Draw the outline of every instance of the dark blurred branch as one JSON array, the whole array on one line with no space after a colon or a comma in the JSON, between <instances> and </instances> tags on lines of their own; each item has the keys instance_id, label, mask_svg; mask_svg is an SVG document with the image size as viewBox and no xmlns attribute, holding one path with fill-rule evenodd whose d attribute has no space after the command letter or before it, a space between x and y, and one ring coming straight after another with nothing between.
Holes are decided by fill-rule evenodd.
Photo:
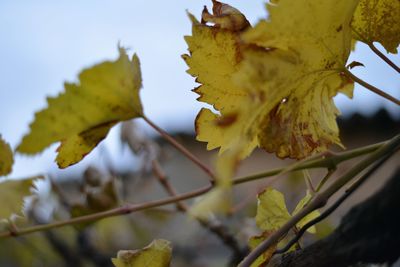
<instances>
[{"instance_id":1,"label":"dark blurred branch","mask_svg":"<svg viewBox=\"0 0 400 267\"><path fill-rule=\"evenodd\" d=\"M400 251L398 245L400 238L400 216L397 214L400 209L400 167L393 176L386 184L384 188L362 203L352 208L344 217L340 225L332 234L325 238L316 242L302 250L297 251L277 257L271 262L271 266L276 267L328 267L347 266L359 263L393 263L400 257Z\"/></svg>"},{"instance_id":2,"label":"dark blurred branch","mask_svg":"<svg viewBox=\"0 0 400 267\"><path fill-rule=\"evenodd\" d=\"M355 165L343 175L335 180L331 185L321 192L318 192L307 205L292 217L280 228L271 234L267 239L263 241L253 250L249 254L239 265L241 267L250 267L256 260L260 256L272 246L275 244L303 218L315 210L325 206L330 197L334 194L355 177L375 163L386 156L394 154L400 147L400 135L397 135L367 157Z\"/></svg>"},{"instance_id":3,"label":"dark blurred branch","mask_svg":"<svg viewBox=\"0 0 400 267\"><path fill-rule=\"evenodd\" d=\"M54 233L51 231L44 231L42 234L44 235L54 250L56 252L61 256L65 263L67 267L78 267L82 266L81 261L81 260L78 254L73 250L60 238Z\"/></svg>"},{"instance_id":4,"label":"dark blurred branch","mask_svg":"<svg viewBox=\"0 0 400 267\"><path fill-rule=\"evenodd\" d=\"M111 261L110 258L111 260L112 255L105 255L101 253L99 253L97 249L93 246L90 240L87 230L83 229L78 233L77 238L78 250L80 255L92 262L97 267L112 267L114 266Z\"/></svg>"},{"instance_id":5,"label":"dark blurred branch","mask_svg":"<svg viewBox=\"0 0 400 267\"><path fill-rule=\"evenodd\" d=\"M309 228L328 217L332 213L353 193L378 169L382 166L382 165L390 156L386 156L376 163L363 175L345 191L345 193L338 199L327 209L316 218L310 221L306 224L297 232L295 237L288 242L283 248L276 250L275 254L279 254L284 253L290 249L302 236Z\"/></svg>"}]
</instances>

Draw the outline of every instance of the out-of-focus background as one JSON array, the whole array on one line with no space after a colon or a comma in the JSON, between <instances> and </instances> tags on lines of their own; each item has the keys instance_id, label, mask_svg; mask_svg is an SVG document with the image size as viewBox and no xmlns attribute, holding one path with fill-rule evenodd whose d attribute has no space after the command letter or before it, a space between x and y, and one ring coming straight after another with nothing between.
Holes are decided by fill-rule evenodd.
<instances>
[{"instance_id":1,"label":"out-of-focus background","mask_svg":"<svg viewBox=\"0 0 400 267\"><path fill-rule=\"evenodd\" d=\"M28 130L28 125L33 119L34 112L46 107L46 96L54 96L63 90L63 81L75 81L79 71L103 60L116 58L118 43L139 55L142 66L144 85L141 95L147 116L169 131L193 133L193 121L202 104L196 101L196 95L190 91L196 86L193 78L184 72L187 68L180 55L186 53L187 49L183 36L190 34L191 26L185 10L199 16L204 5L211 6L211 1L191 1L183 2L178 0L149 2L145 1L93 1L9 1L5 0L0 2L0 32L1 36L0 49L0 92L2 120L0 126L0 134L15 147ZM359 44L349 62L356 60L362 62L366 67L353 69L356 74L396 97L400 96L400 80L396 77L396 73L379 60L366 46ZM374 115L379 108L385 108L393 118L400 115L400 109L393 104L357 86L354 99L350 100L343 96L338 96L336 101L345 118L356 112L366 116ZM56 145L54 145L37 157L17 156L12 177L21 177L43 171L56 171L56 166L53 161ZM243 12L253 24L266 15L263 1L245 1L234 0L227 2ZM117 144L118 126L97 150L108 149L115 164L125 166L120 156L123 152ZM93 153L82 162L68 171L74 171L100 159L98 153ZM400 57L392 57L396 63L400 63Z\"/></svg>"},{"instance_id":2,"label":"out-of-focus background","mask_svg":"<svg viewBox=\"0 0 400 267\"><path fill-rule=\"evenodd\" d=\"M197 86L192 77L185 73L187 67L180 56L188 51L182 36L190 34L191 26L185 10L199 16L204 5L211 6L211 1L107 1L103 0L75 1L10 1L0 1L0 76L1 115L0 134L15 148L27 131L35 112L46 106L46 96L54 96L63 90L63 81L75 81L78 73L84 68L104 60L117 58L117 44L129 48L129 53L137 53L141 61L144 85L141 95L145 112L149 118L172 134L208 165L212 166L215 153L206 151L205 144L194 140L193 120L203 104L196 101L197 96L190 90ZM8 178L21 178L37 174L46 174L53 182L41 183L42 196L33 201L30 217L36 224L62 219L112 207L123 202L138 203L167 196L155 177L149 158L158 157L163 169L179 192L185 192L205 184L206 178L196 167L160 138L139 119L134 127L129 124L115 127L104 141L80 163L65 170L59 170L54 162L56 144L34 157L16 155L14 169ZM179 215L173 205L169 207L101 221L93 225L81 225L0 242L0 266L110 266L109 258L116 255L117 249L135 249L147 244L154 238L169 238L174 244L175 266L226 266L231 251L206 229L184 215ZM356 86L353 100L338 95L335 100L343 115L338 119L343 142L349 149L388 139L400 131L400 108L363 88ZM229 218L229 230L242 241L255 232L254 219L255 195L267 185L271 185L285 192L290 210L301 196L290 192L305 192L300 172L283 177L265 180L238 187L235 191L236 214ZM358 44L349 61L358 61L366 65L352 70L355 74L400 99L400 81L395 71L388 67L364 45ZM351 205L364 199L377 189L399 164L397 155L365 186L338 210L329 222L321 226L320 235L329 232ZM241 167L239 174L243 175L282 166L292 161L282 161L258 149ZM227 2L242 11L253 25L266 14L263 1L245 1L233 0ZM343 173L357 161L342 164L336 175ZM312 171L311 175L315 182L322 177L323 171ZM395 63L400 64L400 56L389 56ZM93 199L101 202L100 207L93 207Z\"/></svg>"}]
</instances>

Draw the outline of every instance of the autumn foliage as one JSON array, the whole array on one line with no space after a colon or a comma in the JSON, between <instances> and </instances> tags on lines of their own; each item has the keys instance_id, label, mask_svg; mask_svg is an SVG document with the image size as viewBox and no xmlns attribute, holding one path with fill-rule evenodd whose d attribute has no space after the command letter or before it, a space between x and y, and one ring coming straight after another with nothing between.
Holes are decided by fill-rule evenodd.
<instances>
[{"instance_id":1,"label":"autumn foliage","mask_svg":"<svg viewBox=\"0 0 400 267\"><path fill-rule=\"evenodd\" d=\"M344 150L336 120L340 113L334 102L334 97L340 93L352 98L354 83L359 83L396 103L396 99L388 97L378 89L355 77L350 70L361 62L347 62L356 42L363 42L372 48L377 41L390 53L396 54L400 41L400 2L396 0L295 0L271 0L266 6L268 16L252 26L244 14L232 6L213 0L211 10L205 7L200 17L188 12L188 23L192 23L192 34L184 37L189 51L182 56L188 67L187 73L194 77L199 86L194 89L199 101L211 106L200 110L195 121L196 140L207 143L207 150L219 149L219 156L210 177L211 186L202 193L203 197L187 209L180 207L190 216L207 225L209 218L215 215L223 216L231 211L231 191L233 185L243 181L232 180L242 160L250 155L254 149L260 148L281 158L292 158L298 162L280 172L290 172L295 169L307 169L314 160L324 161L329 149L335 145ZM81 71L76 83L65 82L63 93L47 99L48 106L36 113L30 129L16 149L16 153L31 155L39 153L55 142L59 144L56 162L61 169L79 162L97 146L107 135L112 127L123 121L139 118L151 123L145 114L140 98L142 82L138 55L128 56L125 48L119 47L119 57L113 61L107 61ZM258 195L258 205L255 221L262 234L251 238L248 247L255 249L290 221L295 232L320 215L317 206L298 219L295 215L313 202L319 193L328 198L345 183L319 191L324 185L323 181L315 192L309 189L293 211L288 212L283 194L270 186ZM135 266L169 266L173 244L159 238L141 250L120 251L112 261L116 267ZM30 195L35 178L21 180L7 180L0 183L0 200L7 205L0 210L0 218L8 221L12 214L20 214L24 196ZM7 142L0 138L0 175L6 175L12 171L13 153ZM277 249L289 241L281 235L275 242L260 254L255 255L251 266L265 266ZM374 149L365 149L365 153L377 156L379 148L389 153L382 144ZM193 160L193 155L173 143L184 154ZM307 230L311 233L317 232L313 226ZM96 216L82 219L95 220Z\"/></svg>"}]
</instances>

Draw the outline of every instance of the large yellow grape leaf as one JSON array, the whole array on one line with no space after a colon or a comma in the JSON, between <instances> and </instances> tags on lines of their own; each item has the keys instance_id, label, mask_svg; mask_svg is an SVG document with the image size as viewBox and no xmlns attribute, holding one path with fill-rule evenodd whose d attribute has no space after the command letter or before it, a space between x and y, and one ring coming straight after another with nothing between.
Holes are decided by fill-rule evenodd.
<instances>
[{"instance_id":1,"label":"large yellow grape leaf","mask_svg":"<svg viewBox=\"0 0 400 267\"><path fill-rule=\"evenodd\" d=\"M353 82L342 74L351 46L351 35L350 22L358 0L326 0L312 1L300 0L296 1L280 0L268 5L269 19L260 21L254 28L248 28L244 33L205 25L193 22L193 36L186 38L191 56L184 57L190 68L189 73L197 78L196 81L203 84L194 91L200 94L199 100L212 105L220 114L205 109L201 110L196 120L197 140L208 142L208 149L220 147L222 152L238 145L240 139L243 148L237 149L243 157L249 154L257 145L270 152L274 152L280 157L303 158L311 154L327 150L331 144L341 145L336 120L338 113L332 98L339 92L352 96Z\"/></svg>"},{"instance_id":2,"label":"large yellow grape leaf","mask_svg":"<svg viewBox=\"0 0 400 267\"><path fill-rule=\"evenodd\" d=\"M0 176L9 174L12 170L13 162L14 164L13 154L10 146L6 141L2 139L1 134L0 137Z\"/></svg>"},{"instance_id":3,"label":"large yellow grape leaf","mask_svg":"<svg viewBox=\"0 0 400 267\"><path fill-rule=\"evenodd\" d=\"M118 252L117 258L112 258L112 263L117 267L166 267L170 266L172 249L168 240L158 239L153 241L151 244L144 248L139 250L123 250Z\"/></svg>"},{"instance_id":4,"label":"large yellow grape leaf","mask_svg":"<svg viewBox=\"0 0 400 267\"><path fill-rule=\"evenodd\" d=\"M288 157L300 159L314 153L324 151L333 143L341 145L336 121L336 117L339 113L333 102L333 98L339 91L351 97L353 84L342 72L349 54L351 46L351 30L349 25L358 0L337 0L312 1L300 0L296 1L280 0L276 5L268 4L269 20L263 20L242 35L243 41L251 46L258 46L260 49L247 49L244 53L241 68L235 75L236 83L255 96L254 117L251 121L252 129L247 129L243 136L250 136L257 135L259 146L270 152L274 152L281 158Z\"/></svg>"},{"instance_id":5,"label":"large yellow grape leaf","mask_svg":"<svg viewBox=\"0 0 400 267\"><path fill-rule=\"evenodd\" d=\"M346 61L351 47L351 32L350 23L354 12L359 0L317 0L311 2L307 0L299 0L294 2L289 0L280 0L275 4L267 4L269 18L266 20L261 20L255 27L248 30L243 37L246 42L256 44L262 47L271 48L276 48L295 51L304 62L310 65L337 67L341 67Z\"/></svg>"},{"instance_id":6,"label":"large yellow grape leaf","mask_svg":"<svg viewBox=\"0 0 400 267\"><path fill-rule=\"evenodd\" d=\"M58 150L57 162L61 169L78 162L96 146L100 141L104 139L112 126L118 122L141 116L143 111L139 96L139 90L142 86L139 59L135 54L130 61L124 49L120 48L118 60L104 62L82 71L79 75L79 83L65 83L65 91L55 98L48 98L48 107L36 113L34 122L30 125L30 133L25 136L16 150L22 153L33 154L40 152L52 143L62 141Z\"/></svg>"},{"instance_id":7,"label":"large yellow grape leaf","mask_svg":"<svg viewBox=\"0 0 400 267\"><path fill-rule=\"evenodd\" d=\"M397 48L400 43L400 0L361 0L355 12L352 24L354 31L354 35L356 39L366 43L380 42L389 53L397 53Z\"/></svg>"},{"instance_id":8,"label":"large yellow grape leaf","mask_svg":"<svg viewBox=\"0 0 400 267\"><path fill-rule=\"evenodd\" d=\"M253 114L254 119L250 122L252 126L243 136L250 136L257 135L259 146L270 152L275 152L278 157L288 157L300 159L314 153L327 150L330 144L335 143L340 145L339 132L336 122L336 117L339 113L333 102L333 98L339 91L351 96L353 83L336 70L317 70L304 73L305 67L300 59L295 54L277 49L272 51L248 51L242 69L237 78L245 87L251 80L253 87L248 90L254 90L253 95L257 96L256 103Z\"/></svg>"},{"instance_id":9,"label":"large yellow grape leaf","mask_svg":"<svg viewBox=\"0 0 400 267\"><path fill-rule=\"evenodd\" d=\"M16 214L21 214L22 209L24 201L24 197L31 195L31 188L33 187L34 181L39 177L33 177L33 178L17 180L7 180L0 183L0 203L2 203L0 207L0 219L9 219L11 215Z\"/></svg>"},{"instance_id":10,"label":"large yellow grape leaf","mask_svg":"<svg viewBox=\"0 0 400 267\"><path fill-rule=\"evenodd\" d=\"M234 8L233 19L231 13L225 14L216 14L212 16L207 12L203 11L203 23L199 23L191 14L189 16L192 22L192 35L184 37L189 47L189 55L183 55L183 57L189 67L188 73L195 77L200 86L193 90L201 96L197 100L213 105L213 108L219 113L215 113L208 109L202 109L199 113L196 119L195 125L197 136L197 140L208 142L207 149L221 148L220 153L231 147L240 140L238 133L241 129L242 125L247 119L241 109L247 109L249 105L243 105L243 102L249 99L246 91L236 85L231 79L233 74L237 71L239 64L242 59L238 28L246 29L246 23L240 27L235 24L233 29L229 27L229 23L236 20L237 16L243 16ZM248 153L256 146L255 140L251 140L249 146ZM209 26L204 23L208 21L220 22L213 26ZM214 9L221 3L214 1ZM227 11L232 10L228 6ZM242 21L248 21L242 17Z\"/></svg>"}]
</instances>

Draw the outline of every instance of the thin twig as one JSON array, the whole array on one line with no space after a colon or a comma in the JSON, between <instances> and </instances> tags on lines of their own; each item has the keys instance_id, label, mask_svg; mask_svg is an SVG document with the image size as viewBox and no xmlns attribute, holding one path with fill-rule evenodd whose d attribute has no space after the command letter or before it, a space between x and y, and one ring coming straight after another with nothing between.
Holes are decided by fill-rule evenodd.
<instances>
[{"instance_id":1,"label":"thin twig","mask_svg":"<svg viewBox=\"0 0 400 267\"><path fill-rule=\"evenodd\" d=\"M397 99L389 94L388 94L374 86L364 81L353 74L347 69L345 68L344 67L343 71L349 78L361 85L367 89L394 103L398 105L400 105L400 100Z\"/></svg>"},{"instance_id":2,"label":"thin twig","mask_svg":"<svg viewBox=\"0 0 400 267\"><path fill-rule=\"evenodd\" d=\"M210 168L200 161L200 159L193 154L182 145L179 143L170 135L158 126L148 118L144 115L142 117L146 123L150 126L155 130L165 139L173 146L185 156L194 163L207 174L210 178L210 183L214 183L215 179L215 175L214 174L210 169Z\"/></svg>"},{"instance_id":3,"label":"thin twig","mask_svg":"<svg viewBox=\"0 0 400 267\"><path fill-rule=\"evenodd\" d=\"M177 191L175 189L168 180L159 163L157 160L153 160L152 163L153 171L158 180L171 197L175 197L178 195ZM179 201L175 203L178 210L182 212L187 212L188 208L188 206L184 203L180 201Z\"/></svg>"},{"instance_id":4,"label":"thin twig","mask_svg":"<svg viewBox=\"0 0 400 267\"><path fill-rule=\"evenodd\" d=\"M396 71L399 73L400 73L400 67L398 66L375 47L373 43L368 43L368 45L373 52L377 55L391 67Z\"/></svg>"},{"instance_id":5,"label":"thin twig","mask_svg":"<svg viewBox=\"0 0 400 267\"><path fill-rule=\"evenodd\" d=\"M302 219L311 212L324 206L327 202L329 198L353 178L365 169L381 158L387 155L392 154L400 148L400 135L398 135L357 164L342 176L340 177L321 193L317 193L313 199L309 202L310 203L297 213L280 228L271 235L264 241L257 246L237 267L250 267L253 262L272 245L279 241L279 239L283 236Z\"/></svg>"},{"instance_id":6,"label":"thin twig","mask_svg":"<svg viewBox=\"0 0 400 267\"><path fill-rule=\"evenodd\" d=\"M327 173L318 184L316 190L316 192L319 192L323 186L335 172L336 170L336 168L332 169L329 169Z\"/></svg>"},{"instance_id":7,"label":"thin twig","mask_svg":"<svg viewBox=\"0 0 400 267\"><path fill-rule=\"evenodd\" d=\"M353 32L357 37L360 41L368 45L370 49L384 61L395 70L400 73L400 68L393 62L388 58L374 46L373 42L369 41L369 38L366 38L363 34L352 27L352 30Z\"/></svg>"},{"instance_id":8,"label":"thin twig","mask_svg":"<svg viewBox=\"0 0 400 267\"><path fill-rule=\"evenodd\" d=\"M8 231L0 233L0 238L15 236L19 236L29 234L35 232L42 231L50 229L57 228L68 225L78 224L86 222L95 221L105 218L128 214L134 212L144 210L161 206L175 203L179 201L196 197L204 194L212 189L214 185L207 185L207 186L191 191L187 193L180 194L179 196L162 199L148 202L140 204L127 204L123 206L116 208L104 211L83 216L81 216L62 221L52 223L21 228L16 232L12 232Z\"/></svg>"},{"instance_id":9,"label":"thin twig","mask_svg":"<svg viewBox=\"0 0 400 267\"><path fill-rule=\"evenodd\" d=\"M121 207L87 215L73 218L67 220L55 222L47 224L31 226L19 229L15 232L10 231L0 232L0 238L1 238L25 235L36 232L60 227L64 226L99 220L104 218L127 214L138 211L175 203L179 201L193 198L204 194L210 191L214 186L211 184L204 187L185 193L179 195L175 197L170 197L162 199L139 204L127 204ZM327 168L332 165L337 165L344 161L374 152L379 149L385 146L388 142L383 142L340 153L330 157L325 157L318 159L314 159L310 161L305 161L300 165L293 169L293 171L314 168ZM265 172L255 174L234 179L232 183L237 185L267 177L271 177L287 169L287 167L283 167Z\"/></svg>"},{"instance_id":10,"label":"thin twig","mask_svg":"<svg viewBox=\"0 0 400 267\"><path fill-rule=\"evenodd\" d=\"M276 250L274 254L280 254L284 253L290 249L292 245L298 242L299 240L308 229L326 218L338 208L347 198L367 180L377 169L383 165L383 164L391 155L388 154L377 162L363 175L345 191L345 193L333 204L321 214L316 218L310 221L306 224L297 232L296 236L287 243L282 249Z\"/></svg>"},{"instance_id":11,"label":"thin twig","mask_svg":"<svg viewBox=\"0 0 400 267\"><path fill-rule=\"evenodd\" d=\"M309 172L306 170L301 171L303 172L303 176L307 187L307 190L309 190L310 194L314 195L316 191L311 179Z\"/></svg>"},{"instance_id":12,"label":"thin twig","mask_svg":"<svg viewBox=\"0 0 400 267\"><path fill-rule=\"evenodd\" d=\"M382 142L371 145L330 155L323 155L319 158L313 158L309 160L303 160L300 164L296 162L292 165L296 166L292 168L286 167L273 169L255 174L237 178L232 182L235 184L239 184L244 183L266 177L273 176L283 173L290 169L290 171L297 171L305 169L320 168L327 168L329 169L334 168L343 162L354 158L374 152L385 144L385 142Z\"/></svg>"}]
</instances>

